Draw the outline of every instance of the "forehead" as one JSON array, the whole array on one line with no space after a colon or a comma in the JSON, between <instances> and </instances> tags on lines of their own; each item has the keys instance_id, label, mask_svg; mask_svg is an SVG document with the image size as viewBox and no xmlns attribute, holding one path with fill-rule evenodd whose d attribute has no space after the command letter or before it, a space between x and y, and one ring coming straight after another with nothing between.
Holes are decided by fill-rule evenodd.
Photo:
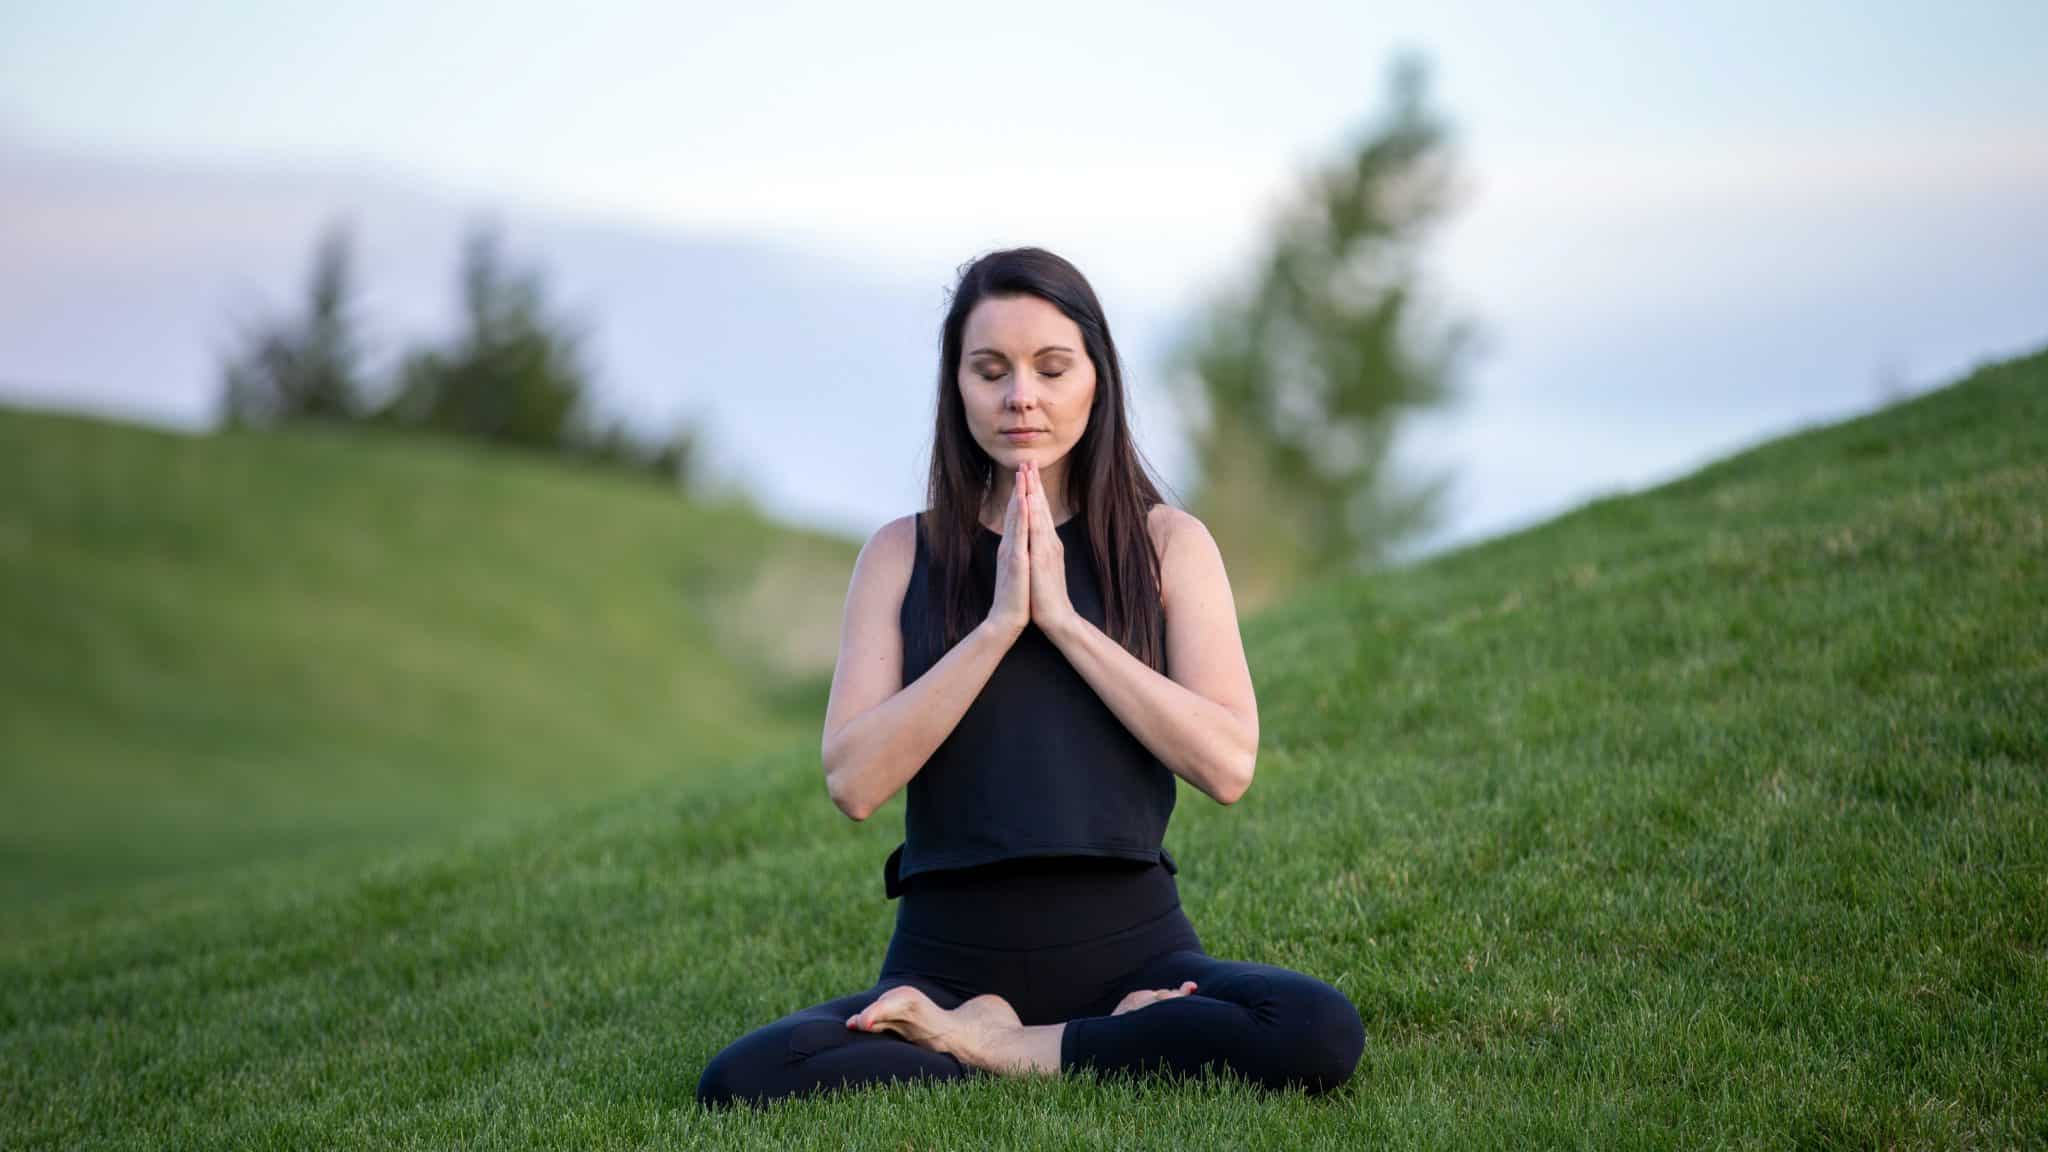
<instances>
[{"instance_id":1,"label":"forehead","mask_svg":"<svg viewBox=\"0 0 2048 1152\"><path fill-rule=\"evenodd\" d=\"M1031 356L1049 346L1063 346L1078 355L1083 350L1079 327L1054 305L1040 297L1026 294L987 297L977 303L968 316L963 332L963 346L970 355L978 349L993 349L1010 355Z\"/></svg>"}]
</instances>

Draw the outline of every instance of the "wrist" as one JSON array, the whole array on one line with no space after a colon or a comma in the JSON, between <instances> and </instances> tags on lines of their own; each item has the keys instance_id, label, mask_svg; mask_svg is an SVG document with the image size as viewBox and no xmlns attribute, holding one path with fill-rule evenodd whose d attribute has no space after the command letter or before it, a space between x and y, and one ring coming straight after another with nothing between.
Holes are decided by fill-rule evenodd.
<instances>
[{"instance_id":1,"label":"wrist","mask_svg":"<svg viewBox=\"0 0 2048 1152\"><path fill-rule=\"evenodd\" d=\"M1041 629L1054 643L1063 643L1074 636L1078 629L1087 623L1077 611L1069 611L1048 624L1041 625Z\"/></svg>"},{"instance_id":2,"label":"wrist","mask_svg":"<svg viewBox=\"0 0 2048 1152\"><path fill-rule=\"evenodd\" d=\"M1011 621L993 616L986 617L977 627L996 639L1006 647L1014 643L1022 633L1028 621Z\"/></svg>"}]
</instances>

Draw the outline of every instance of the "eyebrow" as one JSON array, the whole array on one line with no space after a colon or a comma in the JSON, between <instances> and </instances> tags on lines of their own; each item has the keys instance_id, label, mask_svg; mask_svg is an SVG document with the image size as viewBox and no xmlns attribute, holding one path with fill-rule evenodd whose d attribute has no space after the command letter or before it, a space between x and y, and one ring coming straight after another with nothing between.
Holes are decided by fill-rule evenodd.
<instances>
[{"instance_id":1,"label":"eyebrow","mask_svg":"<svg viewBox=\"0 0 2048 1152\"><path fill-rule=\"evenodd\" d=\"M1074 350L1066 346L1053 345L1040 348L1034 355L1041 355L1047 352L1058 351L1072 354ZM968 354L969 356L986 354L1000 356L1004 355L1000 351L987 347L982 347L971 350Z\"/></svg>"}]
</instances>

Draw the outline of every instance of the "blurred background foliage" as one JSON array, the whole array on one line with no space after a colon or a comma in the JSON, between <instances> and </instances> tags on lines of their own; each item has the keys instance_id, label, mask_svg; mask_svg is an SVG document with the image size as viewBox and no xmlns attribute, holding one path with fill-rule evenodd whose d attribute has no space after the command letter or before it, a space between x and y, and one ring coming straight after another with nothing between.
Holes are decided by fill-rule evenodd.
<instances>
[{"instance_id":1,"label":"blurred background foliage","mask_svg":"<svg viewBox=\"0 0 2048 1152\"><path fill-rule=\"evenodd\" d=\"M390 382L377 382L368 368L369 352L360 329L349 228L340 220L329 225L316 246L302 314L268 318L249 325L223 364L221 424L235 428L305 422L408 428L567 458L652 475L687 491L697 484L702 432L687 418L667 436L651 439L636 433L626 420L598 414L581 325L552 309L541 269L512 266L505 254L501 230L489 222L475 224L465 239L457 281L461 327L444 344L406 347Z\"/></svg>"},{"instance_id":2,"label":"blurred background foliage","mask_svg":"<svg viewBox=\"0 0 2048 1152\"><path fill-rule=\"evenodd\" d=\"M1175 379L1196 421L1193 441L1200 475L1189 508L1208 525L1229 559L1241 606L1262 606L1304 582L1381 565L1396 546L1431 526L1451 477L1441 473L1419 480L1394 474L1390 457L1404 416L1451 401L1458 374L1476 348L1477 328L1470 320L1432 316L1422 291L1422 244L1454 205L1457 190L1449 124L1429 103L1427 63L1412 55L1397 57L1388 72L1387 107L1346 152L1307 177L1269 237L1250 283L1213 301L1199 326L1174 353Z\"/></svg>"}]
</instances>

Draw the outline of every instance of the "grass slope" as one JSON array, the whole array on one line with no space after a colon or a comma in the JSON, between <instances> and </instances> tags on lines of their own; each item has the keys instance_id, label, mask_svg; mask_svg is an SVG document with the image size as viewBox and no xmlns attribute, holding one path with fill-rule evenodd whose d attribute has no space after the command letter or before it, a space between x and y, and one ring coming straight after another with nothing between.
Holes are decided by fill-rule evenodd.
<instances>
[{"instance_id":1,"label":"grass slope","mask_svg":"<svg viewBox=\"0 0 2048 1152\"><path fill-rule=\"evenodd\" d=\"M2048 541L2048 354L1986 368L1954 386L1871 416L1769 444L1649 493L1595 503L1549 524L1372 580L1324 585L1246 623L1266 737L1256 785L1228 810L1185 790L1170 836L1188 909L1212 954L1290 965L1336 982L1362 1008L1370 1043L1356 1078L1332 1097L1262 1096L1224 1080L1189 1086L1088 1079L889 1087L725 1115L698 1112L690 1093L705 1059L746 1027L872 981L891 927L878 867L900 832L900 800L855 826L824 801L813 750L771 755L650 787L632 800L331 875L276 867L47 918L0 950L0 1114L8 1147L224 1145L969 1147L2040 1146L2048 1133L2048 619L2039 608Z\"/></svg>"},{"instance_id":2,"label":"grass slope","mask_svg":"<svg viewBox=\"0 0 2048 1152\"><path fill-rule=\"evenodd\" d=\"M185 869L519 816L815 737L824 681L765 645L775 624L744 597L757 577L777 579L777 615L834 634L852 545L773 529L739 508L694 506L646 483L439 442L314 431L195 437L72 416L0 411L0 668L0 873L8 896L37 898Z\"/></svg>"}]
</instances>

